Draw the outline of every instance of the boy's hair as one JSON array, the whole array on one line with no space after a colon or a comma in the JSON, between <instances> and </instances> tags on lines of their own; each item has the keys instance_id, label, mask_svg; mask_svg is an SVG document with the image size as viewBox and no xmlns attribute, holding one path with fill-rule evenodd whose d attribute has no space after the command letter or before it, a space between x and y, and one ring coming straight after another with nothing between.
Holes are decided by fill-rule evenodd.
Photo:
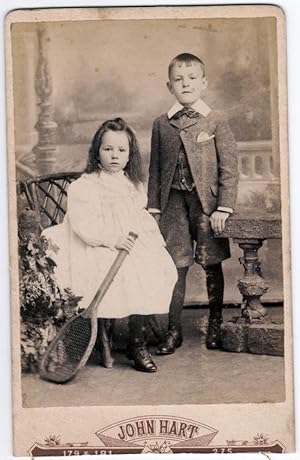
<instances>
[{"instance_id":1,"label":"boy's hair","mask_svg":"<svg viewBox=\"0 0 300 460\"><path fill-rule=\"evenodd\" d=\"M132 128L121 118L117 118L115 119L106 121L99 127L92 140L89 151L87 165L85 171L88 174L98 170L100 166L99 151L103 136L108 131L123 131L127 134L129 142L129 160L124 170L129 179L136 185L144 180L144 176L142 166L142 162L136 136Z\"/></svg>"},{"instance_id":2,"label":"boy's hair","mask_svg":"<svg viewBox=\"0 0 300 460\"><path fill-rule=\"evenodd\" d=\"M201 59L194 55L190 53L182 53L173 58L169 65L168 70L168 76L170 81L171 74L174 67L177 63L184 63L187 65L191 65L192 63L196 63L200 64L201 67L203 72L203 76L204 78L206 73L205 70L205 65L203 61Z\"/></svg>"}]
</instances>

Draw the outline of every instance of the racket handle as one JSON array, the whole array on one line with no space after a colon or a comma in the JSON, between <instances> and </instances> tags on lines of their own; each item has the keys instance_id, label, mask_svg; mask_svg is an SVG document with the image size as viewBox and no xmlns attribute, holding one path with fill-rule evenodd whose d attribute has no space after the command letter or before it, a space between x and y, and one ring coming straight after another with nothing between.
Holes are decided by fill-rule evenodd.
<instances>
[{"instance_id":1,"label":"racket handle","mask_svg":"<svg viewBox=\"0 0 300 460\"><path fill-rule=\"evenodd\" d=\"M113 280L115 276L119 270L124 260L127 256L129 253L128 251L124 249L120 249L118 254L116 258L103 281L99 290L102 288L103 290L105 287L107 282L109 283L108 287ZM135 241L138 237L139 236L135 233L131 231L128 235L130 237ZM107 288L105 291L106 292Z\"/></svg>"},{"instance_id":2,"label":"racket handle","mask_svg":"<svg viewBox=\"0 0 300 460\"><path fill-rule=\"evenodd\" d=\"M119 270L125 259L129 253L126 249L120 249L118 254L101 284L94 297L90 305L85 312L87 316L95 306L99 304L102 299L110 286L114 278ZM135 232L130 231L128 235L135 241L139 237Z\"/></svg>"},{"instance_id":3,"label":"racket handle","mask_svg":"<svg viewBox=\"0 0 300 460\"><path fill-rule=\"evenodd\" d=\"M136 232L130 231L128 235L129 236L135 241L138 237L138 234L134 233Z\"/></svg>"}]
</instances>

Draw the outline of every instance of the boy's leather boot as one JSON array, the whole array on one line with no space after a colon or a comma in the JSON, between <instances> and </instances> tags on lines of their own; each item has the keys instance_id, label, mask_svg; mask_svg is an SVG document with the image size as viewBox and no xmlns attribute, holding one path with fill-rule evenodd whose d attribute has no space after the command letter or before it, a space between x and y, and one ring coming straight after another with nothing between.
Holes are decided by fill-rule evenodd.
<instances>
[{"instance_id":1,"label":"boy's leather boot","mask_svg":"<svg viewBox=\"0 0 300 460\"><path fill-rule=\"evenodd\" d=\"M188 266L183 268L177 268L178 275L178 279L174 289L172 298L170 306L168 331L166 333L163 341L159 345L156 352L157 355L166 355L173 354L177 348L181 346L183 341L182 328L181 324L182 322L182 312L185 293L186 281L186 277L188 270Z\"/></svg>"},{"instance_id":2,"label":"boy's leather boot","mask_svg":"<svg viewBox=\"0 0 300 460\"><path fill-rule=\"evenodd\" d=\"M134 362L133 366L136 370L144 372L152 373L157 371L157 367L152 359L152 357L146 347L144 339L144 316L140 315L131 315L128 322L129 328L129 344L127 350L127 357Z\"/></svg>"},{"instance_id":3,"label":"boy's leather boot","mask_svg":"<svg viewBox=\"0 0 300 460\"><path fill-rule=\"evenodd\" d=\"M206 347L209 349L217 349L221 347L221 333L220 329L222 322L222 315L218 316L220 317L209 317L208 327L206 339Z\"/></svg>"},{"instance_id":4,"label":"boy's leather boot","mask_svg":"<svg viewBox=\"0 0 300 460\"><path fill-rule=\"evenodd\" d=\"M172 328L171 328L166 332L165 337L163 342L159 344L156 354L159 355L166 355L173 354L177 348L181 346L183 341L182 331L180 326Z\"/></svg>"}]
</instances>

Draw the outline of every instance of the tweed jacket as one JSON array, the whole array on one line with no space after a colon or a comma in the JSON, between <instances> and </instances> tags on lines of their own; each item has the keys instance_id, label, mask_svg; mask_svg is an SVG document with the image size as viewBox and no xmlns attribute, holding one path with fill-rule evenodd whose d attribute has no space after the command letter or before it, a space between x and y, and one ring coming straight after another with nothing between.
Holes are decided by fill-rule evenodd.
<instances>
[{"instance_id":1,"label":"tweed jacket","mask_svg":"<svg viewBox=\"0 0 300 460\"><path fill-rule=\"evenodd\" d=\"M167 113L163 114L154 121L152 133L148 191L148 208L157 208L163 213L168 202L168 198L175 171L179 151L183 143L196 188L204 213L209 215L220 206L234 209L237 196L238 172L236 143L228 123L221 113L211 110L206 117L201 115L197 118L189 118L185 120L173 118L169 119Z\"/></svg>"}]
</instances>

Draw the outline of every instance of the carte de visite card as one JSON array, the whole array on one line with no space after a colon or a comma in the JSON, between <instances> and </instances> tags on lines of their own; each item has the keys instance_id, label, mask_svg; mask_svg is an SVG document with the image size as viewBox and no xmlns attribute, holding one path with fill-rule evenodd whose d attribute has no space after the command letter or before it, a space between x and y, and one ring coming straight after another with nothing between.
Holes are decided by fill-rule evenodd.
<instances>
[{"instance_id":1,"label":"carte de visite card","mask_svg":"<svg viewBox=\"0 0 300 460\"><path fill-rule=\"evenodd\" d=\"M8 147L14 433L15 456L53 456L155 453L285 453L294 451L294 422L288 180L286 57L285 15L278 6L233 6L121 7L12 10L6 18L6 72Z\"/></svg>"}]
</instances>

